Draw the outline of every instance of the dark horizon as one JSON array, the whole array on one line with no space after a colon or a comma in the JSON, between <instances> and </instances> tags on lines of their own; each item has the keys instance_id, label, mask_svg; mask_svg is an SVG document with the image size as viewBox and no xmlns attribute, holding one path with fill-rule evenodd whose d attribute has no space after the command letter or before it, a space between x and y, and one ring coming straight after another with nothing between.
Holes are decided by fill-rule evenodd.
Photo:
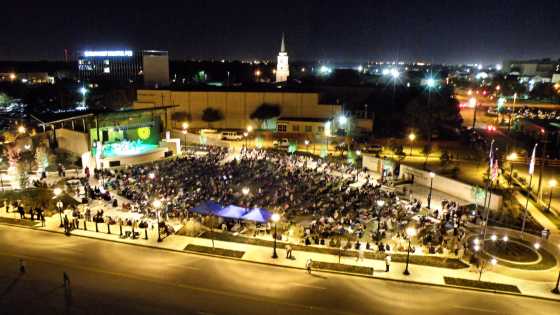
<instances>
[{"instance_id":1,"label":"dark horizon","mask_svg":"<svg viewBox=\"0 0 560 315\"><path fill-rule=\"evenodd\" d=\"M382 0L365 4L358 1L309 1L304 3L287 0L279 3L248 1L207 3L202 1L171 7L112 6L96 3L81 7L75 5L58 8L35 6L6 8L5 27L0 30L0 60L13 61L64 60L64 48L72 52L88 49L104 49L119 48L168 50L172 60L196 59L211 60L240 60L263 59L274 60L278 52L282 33L286 33L287 49L291 60L327 60L336 62L345 61L422 61L436 64L445 63L477 63L492 64L508 59L523 59L558 58L560 37L556 12L560 12L560 2L547 0L532 2L513 0L480 1L476 0L465 3L442 1L430 1L402 3Z\"/></svg>"}]
</instances>

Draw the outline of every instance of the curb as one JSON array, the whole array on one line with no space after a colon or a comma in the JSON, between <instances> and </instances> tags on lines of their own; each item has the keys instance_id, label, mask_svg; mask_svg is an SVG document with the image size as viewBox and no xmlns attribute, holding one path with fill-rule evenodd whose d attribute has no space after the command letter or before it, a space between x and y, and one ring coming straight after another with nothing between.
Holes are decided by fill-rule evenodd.
<instances>
[{"instance_id":1,"label":"curb","mask_svg":"<svg viewBox=\"0 0 560 315\"><path fill-rule=\"evenodd\" d=\"M486 293L491 293L526 298L536 299L554 302L560 302L560 299L556 299L552 298L520 293L516 293L501 291L452 285L424 282L412 280L395 279L391 278L380 277L373 275L366 275L354 273L321 269L314 269L318 272L327 273L338 275L343 275L378 280L426 286L438 287L442 288L474 291ZM306 269L302 267L290 266L250 260L246 260L239 258L216 255L186 250L180 250L161 247L150 245L124 242L116 240L103 239L85 235L71 234L73 236L85 238L99 241L103 241L125 245L129 245L171 252L203 256L215 258L232 260L240 262L248 263L305 271ZM22 226L14 224L4 223L0 223L0 225L4 225L17 228L23 228L37 231L54 233L65 235L65 232L46 229L41 229L37 227Z\"/></svg>"}]
</instances>

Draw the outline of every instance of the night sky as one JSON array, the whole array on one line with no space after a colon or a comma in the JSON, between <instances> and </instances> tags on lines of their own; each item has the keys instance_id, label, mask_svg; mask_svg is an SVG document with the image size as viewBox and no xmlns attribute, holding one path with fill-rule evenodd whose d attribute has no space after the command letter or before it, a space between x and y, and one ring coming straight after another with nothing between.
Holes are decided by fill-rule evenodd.
<instances>
[{"instance_id":1,"label":"night sky","mask_svg":"<svg viewBox=\"0 0 560 315\"><path fill-rule=\"evenodd\" d=\"M437 63L493 63L510 58L560 57L560 0L495 0L401 1L367 0L321 1L262 0L258 1L185 1L184 6L171 6L159 1L151 1L152 6L144 6L138 1L125 5L96 1L80 1L72 6L54 7L58 1L43 1L34 6L27 2L25 7L14 7L13 1L3 2L0 32L0 60L37 60L41 59L62 60L64 47L72 51L92 48L136 48L169 50L171 58L228 59L274 58L279 49L281 33L286 33L288 51L292 60L321 60L341 61L376 60L422 60Z\"/></svg>"}]
</instances>

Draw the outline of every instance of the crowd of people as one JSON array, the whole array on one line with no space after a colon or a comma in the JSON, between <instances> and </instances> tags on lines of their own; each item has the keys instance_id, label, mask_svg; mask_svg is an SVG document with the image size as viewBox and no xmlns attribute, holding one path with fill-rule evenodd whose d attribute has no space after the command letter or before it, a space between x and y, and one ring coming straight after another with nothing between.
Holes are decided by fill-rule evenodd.
<instances>
[{"instance_id":1,"label":"crowd of people","mask_svg":"<svg viewBox=\"0 0 560 315\"><path fill-rule=\"evenodd\" d=\"M363 246L368 249L383 251L406 251L406 241L405 226L417 225L419 245L425 252L459 254L466 245L461 242L465 233L462 226L471 214L453 202L444 201L439 210L424 212L420 202L397 190L384 188L367 170L360 170L344 161L325 160L315 157L290 154L280 151L248 149L232 155L226 148L208 147L205 152L112 171L106 171L103 175L106 187L128 199L121 207L150 219L159 215L165 220L178 220L184 222L185 218L194 218L204 224L206 218L189 211L203 201L211 200L223 205L235 205L249 209L259 207L280 214L284 222L284 232L292 233L294 225L300 228L297 235L291 235L291 239L300 239L302 243L332 246L339 245L341 239L346 240L346 246L357 249ZM225 219L221 225L225 231L233 227L253 223L230 219ZM158 210L153 205L154 199L162 202Z\"/></svg>"}]
</instances>

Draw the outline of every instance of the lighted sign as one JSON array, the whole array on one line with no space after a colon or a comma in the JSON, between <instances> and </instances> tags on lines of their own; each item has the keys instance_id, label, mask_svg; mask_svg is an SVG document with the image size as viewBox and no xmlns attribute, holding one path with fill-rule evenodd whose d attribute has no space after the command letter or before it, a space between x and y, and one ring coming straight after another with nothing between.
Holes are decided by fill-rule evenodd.
<instances>
[{"instance_id":1,"label":"lighted sign","mask_svg":"<svg viewBox=\"0 0 560 315\"><path fill-rule=\"evenodd\" d=\"M140 139L145 140L149 138L150 136L150 128L148 127L137 128L137 133Z\"/></svg>"},{"instance_id":2,"label":"lighted sign","mask_svg":"<svg viewBox=\"0 0 560 315\"><path fill-rule=\"evenodd\" d=\"M132 57L133 55L133 51L131 50L117 50L113 51L84 51L83 55L86 57Z\"/></svg>"}]
</instances>

